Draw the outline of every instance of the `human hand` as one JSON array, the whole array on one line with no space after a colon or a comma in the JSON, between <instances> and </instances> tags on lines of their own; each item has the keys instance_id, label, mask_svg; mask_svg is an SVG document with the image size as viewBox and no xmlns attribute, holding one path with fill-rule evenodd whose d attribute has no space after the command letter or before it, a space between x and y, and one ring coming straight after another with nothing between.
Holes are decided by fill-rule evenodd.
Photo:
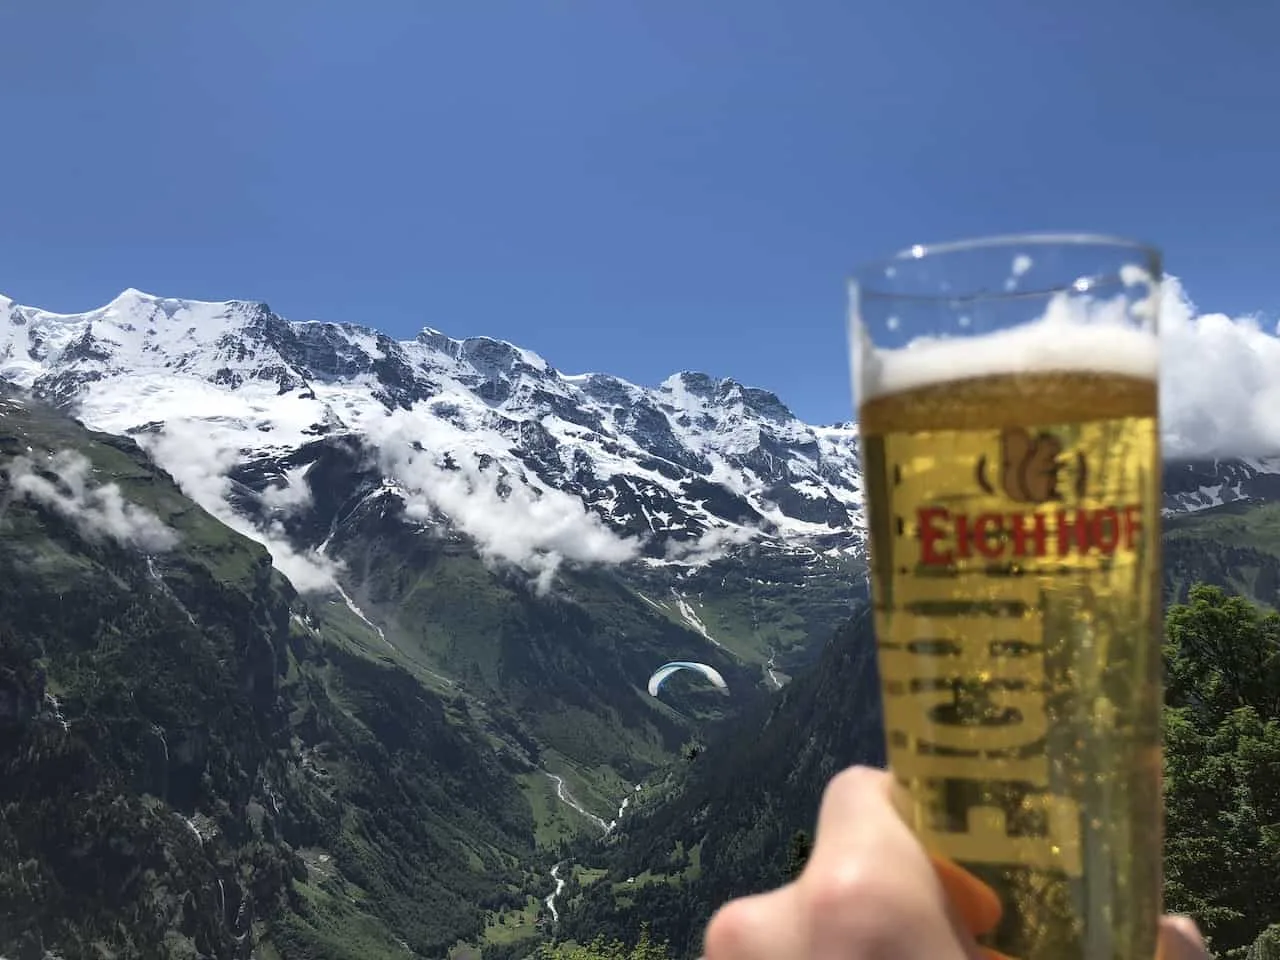
<instances>
[{"instance_id":1,"label":"human hand","mask_svg":"<svg viewBox=\"0 0 1280 960\"><path fill-rule=\"evenodd\" d=\"M892 776L871 768L853 767L832 778L823 797L812 855L800 877L775 891L730 901L713 916L705 935L705 960L989 960L1000 955L978 945L971 931L989 929L999 917L1000 906L994 893L959 870L931 859L892 805ZM1207 953L1196 927L1188 918L1162 919L1158 960L1207 960Z\"/></svg>"}]
</instances>

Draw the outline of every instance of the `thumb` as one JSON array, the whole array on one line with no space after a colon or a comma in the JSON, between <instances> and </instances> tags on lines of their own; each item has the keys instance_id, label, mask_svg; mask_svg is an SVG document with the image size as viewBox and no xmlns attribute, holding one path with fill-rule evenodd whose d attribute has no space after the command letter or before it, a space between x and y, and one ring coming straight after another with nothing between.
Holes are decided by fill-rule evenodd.
<instances>
[{"instance_id":1,"label":"thumb","mask_svg":"<svg viewBox=\"0 0 1280 960\"><path fill-rule=\"evenodd\" d=\"M1183 916L1167 916L1161 919L1159 942L1157 953L1158 960L1208 960L1208 953L1203 939L1195 923L1191 918Z\"/></svg>"}]
</instances>

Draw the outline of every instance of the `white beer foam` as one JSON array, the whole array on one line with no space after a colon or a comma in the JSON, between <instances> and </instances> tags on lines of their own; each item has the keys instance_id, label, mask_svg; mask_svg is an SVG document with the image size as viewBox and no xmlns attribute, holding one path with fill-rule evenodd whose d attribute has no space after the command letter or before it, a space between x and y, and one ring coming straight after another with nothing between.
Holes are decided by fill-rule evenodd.
<instances>
[{"instance_id":1,"label":"white beer foam","mask_svg":"<svg viewBox=\"0 0 1280 960\"><path fill-rule=\"evenodd\" d=\"M980 335L951 337L921 337L898 349L874 348L863 331L858 332L857 360L859 393L863 400L941 383L1010 373L1091 372L1157 380L1159 369L1159 339L1154 330L1137 328L1125 315L1123 302L1092 305L1056 297L1041 318L1015 327Z\"/></svg>"}]
</instances>

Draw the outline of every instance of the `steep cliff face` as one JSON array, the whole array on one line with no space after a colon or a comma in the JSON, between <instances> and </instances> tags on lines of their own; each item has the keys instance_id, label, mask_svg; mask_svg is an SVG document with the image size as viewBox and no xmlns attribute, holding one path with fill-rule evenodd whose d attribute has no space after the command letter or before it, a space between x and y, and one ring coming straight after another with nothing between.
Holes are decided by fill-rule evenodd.
<instances>
[{"instance_id":1,"label":"steep cliff face","mask_svg":"<svg viewBox=\"0 0 1280 960\"><path fill-rule=\"evenodd\" d=\"M525 880L519 865L531 855L533 824L528 805L489 742L450 715L456 711L401 668L374 662L295 593L260 546L234 533L185 497L133 442L90 432L31 399L0 393L0 910L0 953L26 958L51 950L67 958L98 955L248 957L258 944L274 944L286 956L402 956L401 939L426 955L478 933L484 920L477 903L504 903ZM343 917L363 930L359 943L341 933Z\"/></svg>"}]
</instances>

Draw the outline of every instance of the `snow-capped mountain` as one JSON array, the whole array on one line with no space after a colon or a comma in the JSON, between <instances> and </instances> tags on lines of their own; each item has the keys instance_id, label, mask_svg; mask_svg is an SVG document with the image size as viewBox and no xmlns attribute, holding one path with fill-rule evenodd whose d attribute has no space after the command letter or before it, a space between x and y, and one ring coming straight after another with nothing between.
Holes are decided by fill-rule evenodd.
<instances>
[{"instance_id":1,"label":"snow-capped mountain","mask_svg":"<svg viewBox=\"0 0 1280 960\"><path fill-rule=\"evenodd\" d=\"M1188 513L1238 501L1280 501L1280 457L1264 458L1212 459L1173 462L1166 465L1163 477L1165 514Z\"/></svg>"},{"instance_id":2,"label":"snow-capped mountain","mask_svg":"<svg viewBox=\"0 0 1280 960\"><path fill-rule=\"evenodd\" d=\"M0 298L0 376L74 411L87 425L103 431L134 434L202 506L245 527L245 513L255 512L259 538L283 531L296 508L324 494L305 479L315 463L339 450L361 462L363 495L396 496L411 521L450 526L475 540L481 551L543 574L568 561L686 563L748 540L787 549L848 552L859 548L862 511L855 429L849 425L822 427L801 423L775 394L698 373L678 373L651 389L604 374L565 375L528 350L485 337L457 340L429 328L405 342L354 324L287 321L259 302L210 303L152 296L130 289L100 309L73 315L54 314ZM294 529L289 550L320 548L325 542L299 543ZM255 487L258 510L244 494Z\"/></svg>"},{"instance_id":3,"label":"snow-capped mountain","mask_svg":"<svg viewBox=\"0 0 1280 960\"><path fill-rule=\"evenodd\" d=\"M750 543L775 549L842 556L861 552L863 508L854 425L816 426L800 422L774 393L694 372L677 373L653 389L601 373L565 375L535 353L485 336L458 340L429 328L405 342L353 323L288 322L257 301L204 302L152 296L130 288L99 310L62 316L0 298L0 376L70 409L93 429L135 435L198 503L270 547L278 563L301 588L330 581L324 553L344 514L394 499L406 520L467 536L491 559L510 561L545 579L564 561L686 565ZM1169 463L1165 472L1165 512L1194 511L1232 500L1280 498L1280 458ZM307 478L315 471L333 471L340 460L345 483L340 495Z\"/></svg>"}]
</instances>

